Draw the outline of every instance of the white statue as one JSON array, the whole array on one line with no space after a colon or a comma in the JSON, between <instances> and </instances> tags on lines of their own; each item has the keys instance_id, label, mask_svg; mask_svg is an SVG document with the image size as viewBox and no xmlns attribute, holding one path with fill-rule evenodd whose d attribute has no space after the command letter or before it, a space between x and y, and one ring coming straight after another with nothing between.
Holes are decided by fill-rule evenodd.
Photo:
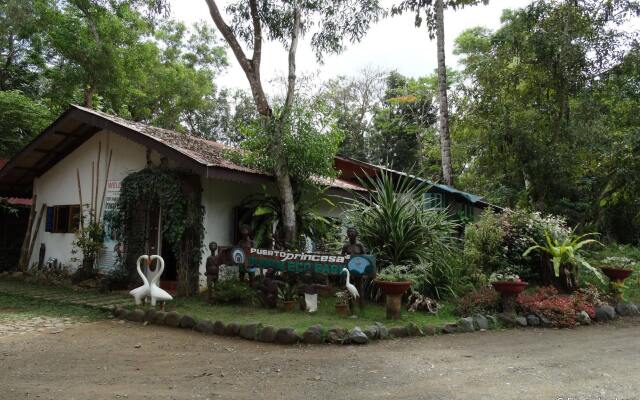
<instances>
[{"instance_id":1,"label":"white statue","mask_svg":"<svg viewBox=\"0 0 640 400\"><path fill-rule=\"evenodd\" d=\"M343 268L342 272L345 273L346 271L346 288L350 294L353 298L355 301L359 296L359 294L357 289L354 285L350 283L350 272L347 268Z\"/></svg>"},{"instance_id":2,"label":"white statue","mask_svg":"<svg viewBox=\"0 0 640 400\"><path fill-rule=\"evenodd\" d=\"M140 305L147 297L150 297L152 306L155 306L157 301L167 301L173 299L171 295L159 287L160 278L164 270L164 261L161 256L157 255L150 256L142 255L137 259L137 271L143 282L143 285L131 291L130 293L135 299L136 305ZM141 270L141 260L145 260L146 265L150 266L153 261L157 260L158 265L155 271L148 270L147 277Z\"/></svg>"}]
</instances>

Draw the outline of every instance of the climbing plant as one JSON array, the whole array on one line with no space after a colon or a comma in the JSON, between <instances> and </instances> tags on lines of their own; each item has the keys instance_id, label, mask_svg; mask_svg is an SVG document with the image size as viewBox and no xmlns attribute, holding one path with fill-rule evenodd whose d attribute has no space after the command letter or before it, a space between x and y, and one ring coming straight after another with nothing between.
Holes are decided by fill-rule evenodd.
<instances>
[{"instance_id":1,"label":"climbing plant","mask_svg":"<svg viewBox=\"0 0 640 400\"><path fill-rule=\"evenodd\" d=\"M189 295L195 293L198 282L198 272L202 256L202 245L204 234L203 218L204 212L200 199L201 191L198 178L179 170L157 167L149 167L129 175L122 181L119 200L115 211L109 217L126 246L127 250L126 263L132 273L138 256L144 253L146 238L145 226L152 207L159 207L162 222L161 226L163 239L170 244L177 262L178 295Z\"/></svg>"}]
</instances>

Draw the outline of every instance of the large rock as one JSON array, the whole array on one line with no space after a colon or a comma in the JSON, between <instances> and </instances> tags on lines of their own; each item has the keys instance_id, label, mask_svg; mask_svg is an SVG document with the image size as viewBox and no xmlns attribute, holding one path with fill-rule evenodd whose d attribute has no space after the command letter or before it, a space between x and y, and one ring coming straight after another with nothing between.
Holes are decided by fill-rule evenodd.
<instances>
[{"instance_id":1,"label":"large rock","mask_svg":"<svg viewBox=\"0 0 640 400\"><path fill-rule=\"evenodd\" d=\"M194 328L196 331L207 334L213 334L213 324L211 321L207 320L202 320L198 322Z\"/></svg>"},{"instance_id":2,"label":"large rock","mask_svg":"<svg viewBox=\"0 0 640 400\"><path fill-rule=\"evenodd\" d=\"M263 326L259 323L250 323L248 324L244 324L240 326L239 332L239 336L245 339L250 340L256 340L259 332Z\"/></svg>"},{"instance_id":3,"label":"large rock","mask_svg":"<svg viewBox=\"0 0 640 400\"><path fill-rule=\"evenodd\" d=\"M540 319L541 325L546 328L553 327L553 323L550 319L543 315L538 315L538 316Z\"/></svg>"},{"instance_id":4,"label":"large rock","mask_svg":"<svg viewBox=\"0 0 640 400\"><path fill-rule=\"evenodd\" d=\"M517 326L522 327L526 327L528 324L526 317L522 316L517 316L515 320L516 320Z\"/></svg>"},{"instance_id":5,"label":"large rock","mask_svg":"<svg viewBox=\"0 0 640 400\"><path fill-rule=\"evenodd\" d=\"M182 316L178 313L174 311L167 313L164 319L164 324L168 326L174 327L178 327L180 323Z\"/></svg>"},{"instance_id":6,"label":"large rock","mask_svg":"<svg viewBox=\"0 0 640 400\"><path fill-rule=\"evenodd\" d=\"M180 320L179 327L185 329L192 329L196 326L197 322L196 319L189 315L184 315Z\"/></svg>"},{"instance_id":7,"label":"large rock","mask_svg":"<svg viewBox=\"0 0 640 400\"><path fill-rule=\"evenodd\" d=\"M600 306L595 308L595 319L600 322L603 322L615 319L616 317L616 312L614 308L612 306L608 305L602 305Z\"/></svg>"},{"instance_id":8,"label":"large rock","mask_svg":"<svg viewBox=\"0 0 640 400\"><path fill-rule=\"evenodd\" d=\"M238 336L240 329L240 324L236 322L231 322L225 327L224 331L224 335L227 336Z\"/></svg>"},{"instance_id":9,"label":"large rock","mask_svg":"<svg viewBox=\"0 0 640 400\"><path fill-rule=\"evenodd\" d=\"M422 330L414 323L409 323L406 327L408 335L411 336L417 337L418 336L424 336L424 334Z\"/></svg>"},{"instance_id":10,"label":"large rock","mask_svg":"<svg viewBox=\"0 0 640 400\"><path fill-rule=\"evenodd\" d=\"M330 343L335 344L341 344L345 343L348 339L348 332L346 329L339 327L335 327L330 329L327 331L327 339Z\"/></svg>"},{"instance_id":11,"label":"large rock","mask_svg":"<svg viewBox=\"0 0 640 400\"><path fill-rule=\"evenodd\" d=\"M132 310L134 311L129 312L126 318L131 321L138 322L143 322L145 317L145 314L144 310L138 309Z\"/></svg>"},{"instance_id":12,"label":"large rock","mask_svg":"<svg viewBox=\"0 0 640 400\"><path fill-rule=\"evenodd\" d=\"M154 317L153 323L159 325L164 324L167 314L167 312L163 311L157 311Z\"/></svg>"},{"instance_id":13,"label":"large rock","mask_svg":"<svg viewBox=\"0 0 640 400\"><path fill-rule=\"evenodd\" d=\"M583 311L581 311L576 314L576 320L582 325L590 325L591 323L591 319L587 312Z\"/></svg>"},{"instance_id":14,"label":"large rock","mask_svg":"<svg viewBox=\"0 0 640 400\"><path fill-rule=\"evenodd\" d=\"M635 304L626 302L619 302L616 306L615 310L619 315L624 316L634 316L640 314L640 312L638 308Z\"/></svg>"},{"instance_id":15,"label":"large rock","mask_svg":"<svg viewBox=\"0 0 640 400\"><path fill-rule=\"evenodd\" d=\"M472 317L465 317L457 321L457 332L462 333L463 333L475 332L474 321Z\"/></svg>"},{"instance_id":16,"label":"large rock","mask_svg":"<svg viewBox=\"0 0 640 400\"><path fill-rule=\"evenodd\" d=\"M532 326L540 326L541 322L539 317L537 315L533 314L528 314L526 317L527 325Z\"/></svg>"},{"instance_id":17,"label":"large rock","mask_svg":"<svg viewBox=\"0 0 640 400\"><path fill-rule=\"evenodd\" d=\"M323 327L320 325L313 325L308 328L303 334L303 342L307 344L318 344L323 343L324 339L323 335L324 331Z\"/></svg>"},{"instance_id":18,"label":"large rock","mask_svg":"<svg viewBox=\"0 0 640 400\"><path fill-rule=\"evenodd\" d=\"M400 338L409 336L409 331L408 333L407 327L401 326L403 327L393 327L389 329L389 333L390 337L395 338Z\"/></svg>"},{"instance_id":19,"label":"large rock","mask_svg":"<svg viewBox=\"0 0 640 400\"><path fill-rule=\"evenodd\" d=\"M367 344L369 340L368 338L360 328L356 326L350 331L349 336L349 342L355 344Z\"/></svg>"},{"instance_id":20,"label":"large rock","mask_svg":"<svg viewBox=\"0 0 640 400\"><path fill-rule=\"evenodd\" d=\"M441 332L444 334L452 334L457 332L457 324L453 324L449 323L451 324L446 324L441 328Z\"/></svg>"},{"instance_id":21,"label":"large rock","mask_svg":"<svg viewBox=\"0 0 640 400\"><path fill-rule=\"evenodd\" d=\"M157 312L155 309L148 309L145 313L145 315L144 320L147 322L152 323L155 319Z\"/></svg>"},{"instance_id":22,"label":"large rock","mask_svg":"<svg viewBox=\"0 0 640 400\"><path fill-rule=\"evenodd\" d=\"M486 315L487 320L489 324L489 329L497 329L499 326L499 322L497 318L493 315Z\"/></svg>"},{"instance_id":23,"label":"large rock","mask_svg":"<svg viewBox=\"0 0 640 400\"><path fill-rule=\"evenodd\" d=\"M516 321L517 316L516 314L506 313L501 313L496 316L502 325L504 325L508 327L514 327L519 325L517 319Z\"/></svg>"},{"instance_id":24,"label":"large rock","mask_svg":"<svg viewBox=\"0 0 640 400\"><path fill-rule=\"evenodd\" d=\"M299 335L295 331L293 328L281 328L277 330L275 340L276 343L281 344L289 345L297 343L300 339Z\"/></svg>"},{"instance_id":25,"label":"large rock","mask_svg":"<svg viewBox=\"0 0 640 400\"><path fill-rule=\"evenodd\" d=\"M113 315L117 318L120 318L124 319L124 317L128 312L128 310L124 308L120 307L116 307L113 311Z\"/></svg>"},{"instance_id":26,"label":"large rock","mask_svg":"<svg viewBox=\"0 0 640 400\"><path fill-rule=\"evenodd\" d=\"M225 328L226 328L223 322L218 320L214 322L213 327L213 332L215 335L219 335L221 336L225 334Z\"/></svg>"},{"instance_id":27,"label":"large rock","mask_svg":"<svg viewBox=\"0 0 640 400\"><path fill-rule=\"evenodd\" d=\"M489 322L487 318L483 315L479 314L474 314L472 317L474 328L477 330L488 330L489 328Z\"/></svg>"},{"instance_id":28,"label":"large rock","mask_svg":"<svg viewBox=\"0 0 640 400\"><path fill-rule=\"evenodd\" d=\"M422 329L423 333L427 336L434 336L440 333L441 333L441 328L436 326L430 325L424 325Z\"/></svg>"},{"instance_id":29,"label":"large rock","mask_svg":"<svg viewBox=\"0 0 640 400\"><path fill-rule=\"evenodd\" d=\"M388 339L389 337L389 329L383 324L379 322L376 322L375 325L377 327L378 333L378 337L383 340Z\"/></svg>"},{"instance_id":30,"label":"large rock","mask_svg":"<svg viewBox=\"0 0 640 400\"><path fill-rule=\"evenodd\" d=\"M375 324L364 329L363 331L367 336L370 340L374 340L379 339L379 333L378 328Z\"/></svg>"},{"instance_id":31,"label":"large rock","mask_svg":"<svg viewBox=\"0 0 640 400\"><path fill-rule=\"evenodd\" d=\"M258 336L258 340L261 342L270 343L274 342L276 337L276 329L272 326L267 326L263 327Z\"/></svg>"}]
</instances>

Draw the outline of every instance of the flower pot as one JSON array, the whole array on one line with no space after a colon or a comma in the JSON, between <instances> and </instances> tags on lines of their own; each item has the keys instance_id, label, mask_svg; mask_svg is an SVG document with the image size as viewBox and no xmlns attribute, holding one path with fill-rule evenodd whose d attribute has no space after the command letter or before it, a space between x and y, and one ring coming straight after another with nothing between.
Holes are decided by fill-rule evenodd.
<instances>
[{"instance_id":1,"label":"flower pot","mask_svg":"<svg viewBox=\"0 0 640 400\"><path fill-rule=\"evenodd\" d=\"M349 305L347 304L335 304L335 309L337 314L342 315L349 315Z\"/></svg>"},{"instance_id":2,"label":"flower pot","mask_svg":"<svg viewBox=\"0 0 640 400\"><path fill-rule=\"evenodd\" d=\"M601 270L610 280L615 281L622 282L630 276L634 271L631 269L627 269L611 267L602 267Z\"/></svg>"},{"instance_id":3,"label":"flower pot","mask_svg":"<svg viewBox=\"0 0 640 400\"><path fill-rule=\"evenodd\" d=\"M529 284L525 282L501 281L502 282L493 282L492 285L494 289L501 294L515 296L522 292Z\"/></svg>"},{"instance_id":4,"label":"flower pot","mask_svg":"<svg viewBox=\"0 0 640 400\"><path fill-rule=\"evenodd\" d=\"M289 312L293 310L296 302L295 300L290 300L286 301L282 301L281 303L283 312L284 311L289 311Z\"/></svg>"},{"instance_id":5,"label":"flower pot","mask_svg":"<svg viewBox=\"0 0 640 400\"><path fill-rule=\"evenodd\" d=\"M409 289L413 282L411 281L401 281L397 282L387 281L375 280L376 285L381 288L383 294L388 295L401 295Z\"/></svg>"},{"instance_id":6,"label":"flower pot","mask_svg":"<svg viewBox=\"0 0 640 400\"><path fill-rule=\"evenodd\" d=\"M409 289L413 282L411 281L402 281L398 282L375 280L376 285L381 288L386 297L386 315L387 319L399 319L400 317L402 301L402 295Z\"/></svg>"}]
</instances>

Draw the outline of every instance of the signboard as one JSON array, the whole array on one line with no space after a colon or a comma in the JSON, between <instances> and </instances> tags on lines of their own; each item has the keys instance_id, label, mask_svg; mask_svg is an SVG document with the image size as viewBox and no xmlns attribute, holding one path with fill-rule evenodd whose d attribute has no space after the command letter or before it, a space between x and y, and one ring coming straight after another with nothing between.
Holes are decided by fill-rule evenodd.
<instances>
[{"instance_id":1,"label":"signboard","mask_svg":"<svg viewBox=\"0 0 640 400\"><path fill-rule=\"evenodd\" d=\"M230 251L234 262L237 264L242 264L235 261L243 261L246 266L250 268L274 269L285 272L298 273L303 273L310 270L320 274L333 275L339 275L343 273L343 269L347 268L352 275L367 275L371 276L375 275L375 257L368 255L363 255L349 256L307 253L298 253L274 250L251 248L244 249L239 247L235 247ZM239 253L243 253L241 257Z\"/></svg>"},{"instance_id":2,"label":"signboard","mask_svg":"<svg viewBox=\"0 0 640 400\"><path fill-rule=\"evenodd\" d=\"M239 280L239 267L236 265L220 265L219 268L218 282L228 281L232 280L235 281Z\"/></svg>"},{"instance_id":3,"label":"signboard","mask_svg":"<svg viewBox=\"0 0 640 400\"><path fill-rule=\"evenodd\" d=\"M122 244L117 236L110 223L104 219L104 216L116 209L120 193L121 181L115 181L111 180L107 181L104 208L103 214L104 228L105 236L104 234L103 248L99 256L98 267L104 269L113 269L116 265L118 254L122 249Z\"/></svg>"}]
</instances>

